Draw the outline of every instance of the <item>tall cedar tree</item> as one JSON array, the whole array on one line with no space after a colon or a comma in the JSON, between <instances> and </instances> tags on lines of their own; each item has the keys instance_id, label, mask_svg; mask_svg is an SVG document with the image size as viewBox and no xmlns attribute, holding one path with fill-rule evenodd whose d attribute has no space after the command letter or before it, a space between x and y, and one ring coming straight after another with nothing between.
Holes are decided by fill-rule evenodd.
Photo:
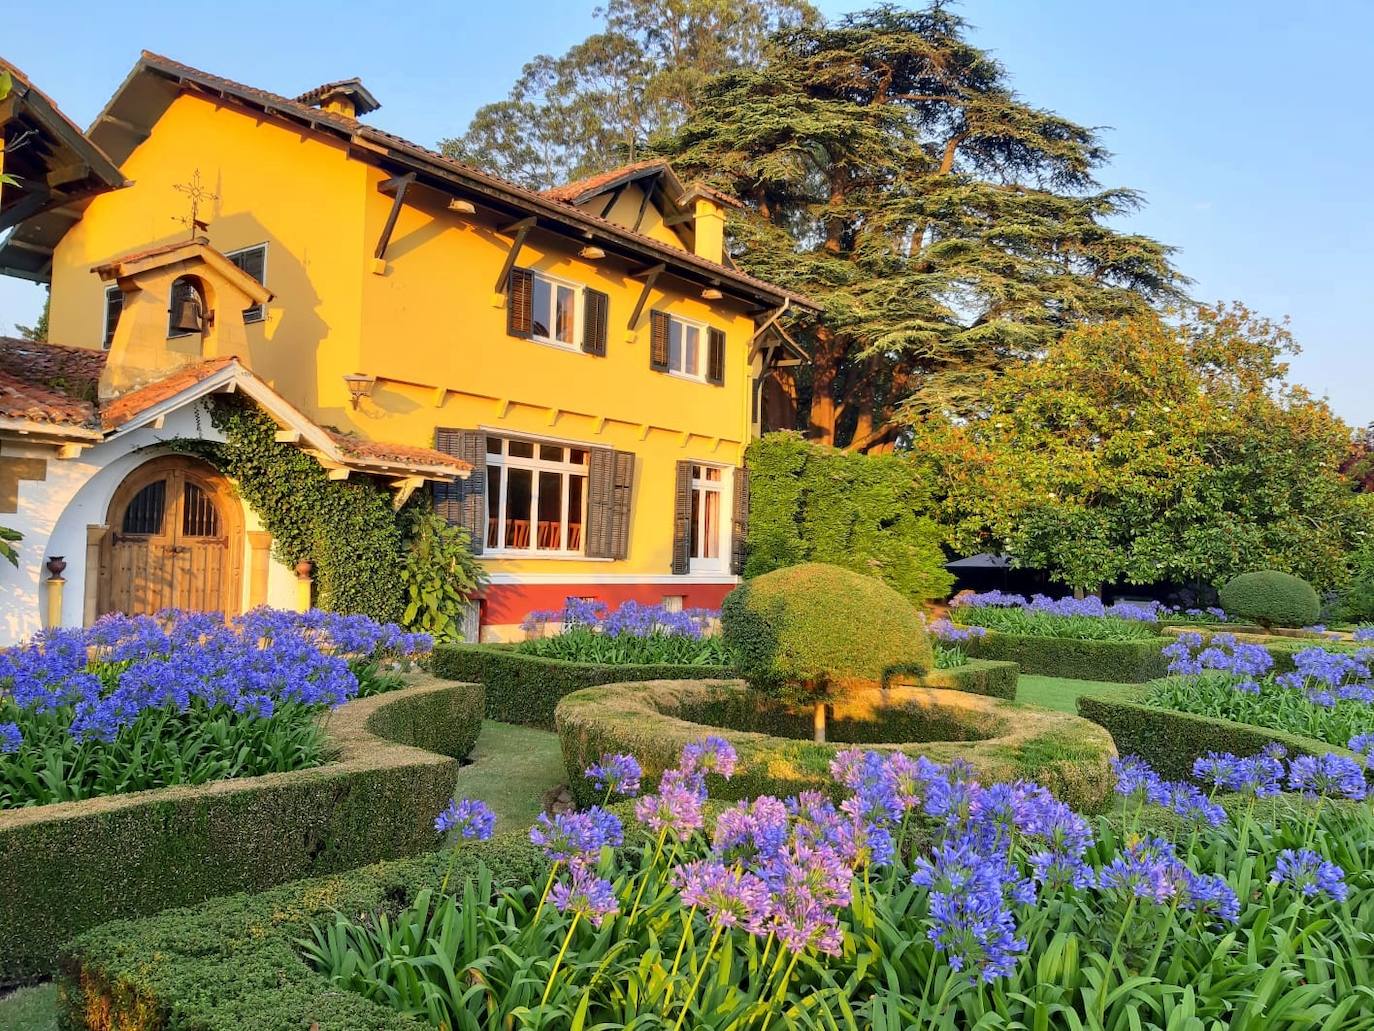
<instances>
[{"instance_id":1,"label":"tall cedar tree","mask_svg":"<svg viewBox=\"0 0 1374 1031\"><path fill-rule=\"evenodd\" d=\"M463 136L442 141L443 152L533 189L542 189L639 159L649 137L680 125L692 110L696 94L708 78L736 67L758 64L766 36L780 28L819 21L807 0L612 0L596 12L604 28L558 57L540 54L527 64L506 99L479 108Z\"/></svg>"},{"instance_id":2,"label":"tall cedar tree","mask_svg":"<svg viewBox=\"0 0 1374 1031\"><path fill-rule=\"evenodd\" d=\"M1094 131L1023 102L1011 91L1004 67L965 40L966 23L940 2L913 12L888 5L846 16L833 26L796 26L772 37L760 67L721 74L705 84L683 128L656 144L685 173L745 199L749 210L731 221L732 250L739 264L752 273L809 294L824 304L824 317L806 332L810 349L809 420L813 440L858 449L889 449L912 411L976 412L994 375L1037 353L1073 324L1116 318L1179 299L1184 280L1170 265L1171 247L1110 228L1108 221L1137 207L1141 198L1129 189L1100 189L1092 175L1109 158Z\"/></svg>"}]
</instances>

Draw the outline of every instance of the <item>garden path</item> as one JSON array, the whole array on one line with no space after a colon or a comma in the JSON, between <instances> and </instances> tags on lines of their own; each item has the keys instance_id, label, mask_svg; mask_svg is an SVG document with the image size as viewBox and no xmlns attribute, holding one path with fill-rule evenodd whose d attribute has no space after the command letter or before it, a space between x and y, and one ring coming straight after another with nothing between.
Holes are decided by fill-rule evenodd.
<instances>
[{"instance_id":1,"label":"garden path","mask_svg":"<svg viewBox=\"0 0 1374 1031\"><path fill-rule=\"evenodd\" d=\"M519 830L530 826L542 809L542 797L545 792L567 782L558 735L547 731L488 720L484 723L469 764L459 771L454 797L478 799L491 807L497 817L496 832Z\"/></svg>"}]
</instances>

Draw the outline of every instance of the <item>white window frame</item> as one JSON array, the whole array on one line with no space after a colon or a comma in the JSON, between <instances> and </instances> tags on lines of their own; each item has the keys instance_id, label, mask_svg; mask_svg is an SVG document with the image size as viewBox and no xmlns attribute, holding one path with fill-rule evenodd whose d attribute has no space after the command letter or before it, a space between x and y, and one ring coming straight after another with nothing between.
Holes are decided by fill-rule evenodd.
<instances>
[{"instance_id":1,"label":"white window frame","mask_svg":"<svg viewBox=\"0 0 1374 1031\"><path fill-rule=\"evenodd\" d=\"M693 472L691 480L691 494L712 492L718 495L716 557L701 558L689 553L689 573L718 573L728 571L733 495L733 471L731 467L713 463L692 460ZM693 536L698 540L704 539L706 505L696 505L696 519L698 524L689 538L689 550ZM704 474L707 469L719 470L721 477L717 480L706 479ZM699 478L698 469L703 474Z\"/></svg>"},{"instance_id":2,"label":"white window frame","mask_svg":"<svg viewBox=\"0 0 1374 1031\"><path fill-rule=\"evenodd\" d=\"M580 557L585 555L590 485L591 446L585 444L544 440L534 437L488 434L487 441L500 440L500 453L485 452L487 467L501 470L496 488L497 512L497 544L485 546L483 556L502 557ZM505 538L507 527L507 469L531 469L530 528L532 545L528 548L507 548ZM562 475L563 482L560 518L560 547L556 549L538 548L539 474L543 472L556 472ZM582 539L577 549L568 548L568 536L570 529L570 478L579 475L583 481L581 512ZM587 454L587 461L581 464L568 461L558 462L538 457L542 446L554 446L584 450ZM511 456L509 450L511 442L530 443L533 449L533 457ZM492 518L491 499L489 492L487 510L488 521Z\"/></svg>"},{"instance_id":3,"label":"white window frame","mask_svg":"<svg viewBox=\"0 0 1374 1031\"><path fill-rule=\"evenodd\" d=\"M706 382L706 376L709 363L709 327L706 323L669 313L668 342L668 375L693 382ZM691 373L673 367L671 336L674 322L684 330L684 344L682 353L685 357L685 330L690 327L696 329L698 337L697 350L697 373Z\"/></svg>"},{"instance_id":4,"label":"white window frame","mask_svg":"<svg viewBox=\"0 0 1374 1031\"><path fill-rule=\"evenodd\" d=\"M562 350L582 352L582 341L585 285L572 280L565 279L537 270L532 270L530 340ZM538 320L534 304L535 281L542 280L549 285L551 292L551 302L550 316L556 315L556 292L559 287L570 288L573 293L573 314L572 339L566 343L551 336L538 334L534 328ZM557 324L552 317L550 321L551 327Z\"/></svg>"},{"instance_id":5,"label":"white window frame","mask_svg":"<svg viewBox=\"0 0 1374 1031\"><path fill-rule=\"evenodd\" d=\"M225 253L226 258L232 259L236 256L260 249L263 253L263 277L261 283L265 287L268 281L270 256L268 242L264 242L244 247ZM245 324L254 324L266 322L266 304L259 305L254 305L249 307L256 307L260 310L255 317L244 317Z\"/></svg>"},{"instance_id":6,"label":"white window frame","mask_svg":"<svg viewBox=\"0 0 1374 1031\"><path fill-rule=\"evenodd\" d=\"M117 327L117 318L115 326L110 323L110 301L112 293L123 293L117 284L107 286L103 294L104 306L102 317L102 350L108 351L112 347L114 331ZM121 300L121 316L123 305Z\"/></svg>"}]
</instances>

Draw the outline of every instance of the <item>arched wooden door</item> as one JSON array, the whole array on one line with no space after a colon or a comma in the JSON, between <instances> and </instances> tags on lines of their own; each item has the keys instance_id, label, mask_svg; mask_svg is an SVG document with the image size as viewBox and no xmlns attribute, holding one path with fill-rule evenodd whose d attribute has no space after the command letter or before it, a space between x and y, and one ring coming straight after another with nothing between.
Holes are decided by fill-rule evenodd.
<instances>
[{"instance_id":1,"label":"arched wooden door","mask_svg":"<svg viewBox=\"0 0 1374 1031\"><path fill-rule=\"evenodd\" d=\"M183 456L170 456L150 461L132 472L116 491L106 519L109 529L102 544L98 612L153 613L166 608L234 613L240 609L240 571L243 541L240 503L225 478L206 462Z\"/></svg>"}]
</instances>

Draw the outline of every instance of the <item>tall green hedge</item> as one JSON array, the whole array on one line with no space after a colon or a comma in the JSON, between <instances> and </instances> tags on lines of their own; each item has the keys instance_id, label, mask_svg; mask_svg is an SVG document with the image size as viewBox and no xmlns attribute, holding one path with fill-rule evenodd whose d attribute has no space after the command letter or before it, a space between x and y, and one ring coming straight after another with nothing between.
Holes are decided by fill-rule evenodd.
<instances>
[{"instance_id":1,"label":"tall green hedge","mask_svg":"<svg viewBox=\"0 0 1374 1031\"><path fill-rule=\"evenodd\" d=\"M474 745L483 714L481 687L422 678L414 687L349 703L327 716L329 736L341 751L338 761L309 770L112 796L0 812L0 986L50 973L59 946L78 932L110 920L153 913L169 907L415 853L434 846L433 818L452 793L458 766Z\"/></svg>"},{"instance_id":2,"label":"tall green hedge","mask_svg":"<svg viewBox=\"0 0 1374 1031\"><path fill-rule=\"evenodd\" d=\"M1244 756L1256 754L1271 742L1281 744L1292 754L1322 754L1341 750L1315 739L1228 720L1184 713L1143 704L1144 692L1141 688L1124 687L1118 691L1096 692L1078 697L1077 708L1080 715L1106 728L1111 735L1120 755L1135 755L1144 759L1158 772L1171 779L1191 779L1194 760L1211 752L1224 752Z\"/></svg>"},{"instance_id":3,"label":"tall green hedge","mask_svg":"<svg viewBox=\"0 0 1374 1031\"><path fill-rule=\"evenodd\" d=\"M720 667L672 665L612 665L575 662L528 655L503 645L447 645L435 647L430 667L435 675L443 678L483 684L485 691L487 717L493 720L553 730L555 707L564 695L589 686L626 681L728 677L732 672Z\"/></svg>"},{"instance_id":4,"label":"tall green hedge","mask_svg":"<svg viewBox=\"0 0 1374 1031\"><path fill-rule=\"evenodd\" d=\"M954 579L944 567L941 529L925 514L930 506L928 490L921 483L916 465L901 455L868 456L810 444L796 433L773 433L749 445L746 461L750 474L750 515L744 575L750 577L802 562L829 563L877 577L914 601L946 597Z\"/></svg>"},{"instance_id":5,"label":"tall green hedge","mask_svg":"<svg viewBox=\"0 0 1374 1031\"><path fill-rule=\"evenodd\" d=\"M446 851L275 887L258 894L239 894L148 918L107 923L80 936L63 949L58 980L59 1022L64 1031L345 1031L418 1031L423 1025L391 1009L335 987L305 963L297 941L310 936L312 925L340 912L356 915L379 912L395 915L423 888L438 888L451 859ZM456 854L451 882L461 883L483 863L498 883L512 885L540 883L547 872L544 856L521 835L463 844Z\"/></svg>"}]
</instances>

